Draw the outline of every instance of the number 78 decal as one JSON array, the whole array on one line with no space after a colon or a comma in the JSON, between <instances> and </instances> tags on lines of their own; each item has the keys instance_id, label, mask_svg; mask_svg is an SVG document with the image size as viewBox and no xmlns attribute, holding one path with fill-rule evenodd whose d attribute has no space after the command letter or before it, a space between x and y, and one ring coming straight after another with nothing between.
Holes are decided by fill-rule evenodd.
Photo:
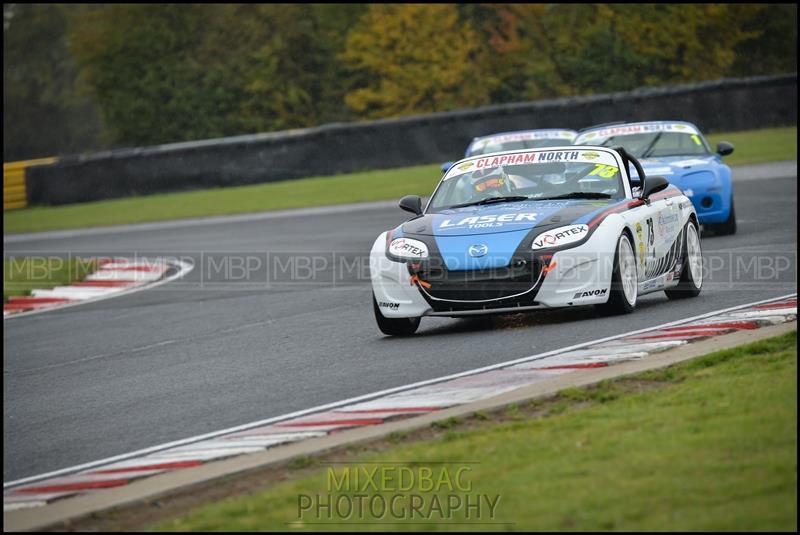
<instances>
[{"instance_id":1,"label":"number 78 decal","mask_svg":"<svg viewBox=\"0 0 800 535\"><path fill-rule=\"evenodd\" d=\"M619 169L615 166L602 164L595 164L595 168L587 176L597 175L603 178L612 178L618 173Z\"/></svg>"}]
</instances>

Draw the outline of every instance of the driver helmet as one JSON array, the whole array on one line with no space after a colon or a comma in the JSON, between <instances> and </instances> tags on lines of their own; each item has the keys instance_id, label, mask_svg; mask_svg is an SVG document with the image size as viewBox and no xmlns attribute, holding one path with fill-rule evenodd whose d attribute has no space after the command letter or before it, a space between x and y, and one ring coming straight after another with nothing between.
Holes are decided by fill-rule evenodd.
<instances>
[{"instance_id":1,"label":"driver helmet","mask_svg":"<svg viewBox=\"0 0 800 535\"><path fill-rule=\"evenodd\" d=\"M492 196L507 196L512 190L515 187L502 167L498 168L479 169L460 179L455 188L456 198L461 202L467 202L481 199Z\"/></svg>"},{"instance_id":2,"label":"driver helmet","mask_svg":"<svg viewBox=\"0 0 800 535\"><path fill-rule=\"evenodd\" d=\"M511 192L514 186L505 170L503 166L484 170L478 170L473 173L470 181L473 195L495 192L505 195Z\"/></svg>"}]
</instances>

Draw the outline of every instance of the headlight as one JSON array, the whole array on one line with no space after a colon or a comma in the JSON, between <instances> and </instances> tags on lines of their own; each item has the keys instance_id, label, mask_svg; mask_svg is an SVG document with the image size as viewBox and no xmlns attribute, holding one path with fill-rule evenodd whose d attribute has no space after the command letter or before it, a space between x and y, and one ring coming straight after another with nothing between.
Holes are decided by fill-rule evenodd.
<instances>
[{"instance_id":1,"label":"headlight","mask_svg":"<svg viewBox=\"0 0 800 535\"><path fill-rule=\"evenodd\" d=\"M389 254L404 260L418 260L428 258L429 254L427 245L423 242L418 240L407 238L398 238L391 241L388 250Z\"/></svg>"},{"instance_id":2,"label":"headlight","mask_svg":"<svg viewBox=\"0 0 800 535\"><path fill-rule=\"evenodd\" d=\"M588 235L589 227L582 224L580 225L573 225L561 227L540 234L532 241L532 249L534 250L559 247L580 241Z\"/></svg>"}]
</instances>

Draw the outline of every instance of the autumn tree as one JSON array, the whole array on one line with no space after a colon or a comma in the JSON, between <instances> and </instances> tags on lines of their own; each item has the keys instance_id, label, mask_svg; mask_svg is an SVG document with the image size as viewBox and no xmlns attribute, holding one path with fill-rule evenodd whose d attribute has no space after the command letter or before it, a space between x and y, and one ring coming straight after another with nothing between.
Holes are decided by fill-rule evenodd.
<instances>
[{"instance_id":1,"label":"autumn tree","mask_svg":"<svg viewBox=\"0 0 800 535\"><path fill-rule=\"evenodd\" d=\"M4 4L4 157L9 159L52 155L114 146L147 145L305 127L330 122L391 117L553 97L629 90L635 88L758 74L774 74L797 71L797 4L481 4Z\"/></svg>"},{"instance_id":2,"label":"autumn tree","mask_svg":"<svg viewBox=\"0 0 800 535\"><path fill-rule=\"evenodd\" d=\"M490 43L497 56L496 64L501 67L499 87L511 86L525 100L551 96L628 90L636 87L715 79L725 76L734 64L736 52L760 36L762 32L744 23L769 10L769 6L750 4L568 4L561 5L493 4L499 22L489 28ZM777 44L773 53L780 55Z\"/></svg>"},{"instance_id":3,"label":"autumn tree","mask_svg":"<svg viewBox=\"0 0 800 535\"><path fill-rule=\"evenodd\" d=\"M350 24L364 9L359 6L343 6L339 17L326 17L328 6L301 4L176 4L126 5L103 5L75 23L71 30L72 48L78 63L108 124L114 128L118 142L139 145L209 138L316 125L322 120L342 120L350 117L344 105L340 69L335 58L344 45L344 36Z\"/></svg>"},{"instance_id":4,"label":"autumn tree","mask_svg":"<svg viewBox=\"0 0 800 535\"><path fill-rule=\"evenodd\" d=\"M68 5L26 4L4 4L4 136L4 160L8 161L64 154L103 147L102 126L95 104L81 95L76 66L68 48L67 32L68 26L68 11L81 9Z\"/></svg>"},{"instance_id":5,"label":"autumn tree","mask_svg":"<svg viewBox=\"0 0 800 535\"><path fill-rule=\"evenodd\" d=\"M489 93L495 79L489 74L476 69L476 60L479 53L478 36L469 22L459 20L458 11L453 4L372 4L348 35L345 50L341 56L354 78L355 88L345 95L345 102L362 117L369 118L389 117L477 106L489 103Z\"/></svg>"}]
</instances>

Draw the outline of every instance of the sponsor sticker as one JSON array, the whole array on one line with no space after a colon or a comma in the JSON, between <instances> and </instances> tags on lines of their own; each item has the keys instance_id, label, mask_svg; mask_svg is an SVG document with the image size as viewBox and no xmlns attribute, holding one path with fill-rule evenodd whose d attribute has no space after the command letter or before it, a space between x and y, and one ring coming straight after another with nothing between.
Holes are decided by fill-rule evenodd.
<instances>
[{"instance_id":1,"label":"sponsor sticker","mask_svg":"<svg viewBox=\"0 0 800 535\"><path fill-rule=\"evenodd\" d=\"M389 247L389 253L399 258L410 259L419 259L428 257L428 249L426 244L422 241L406 238L399 238L392 241Z\"/></svg>"},{"instance_id":2,"label":"sponsor sticker","mask_svg":"<svg viewBox=\"0 0 800 535\"><path fill-rule=\"evenodd\" d=\"M586 140L597 138L604 139L617 136L657 132L675 132L699 135L698 131L688 125L675 123L663 122L658 122L654 123L639 123L605 128L578 136L575 141L575 145L579 145Z\"/></svg>"},{"instance_id":3,"label":"sponsor sticker","mask_svg":"<svg viewBox=\"0 0 800 535\"><path fill-rule=\"evenodd\" d=\"M677 231L679 217L677 213L672 212L665 214L661 211L658 215L658 225L659 235L661 238L673 236Z\"/></svg>"},{"instance_id":4,"label":"sponsor sticker","mask_svg":"<svg viewBox=\"0 0 800 535\"><path fill-rule=\"evenodd\" d=\"M543 139L574 139L575 133L563 130L544 130L542 131L535 131L506 134L483 139L476 143L476 147L482 147L488 144L500 144L519 141L523 141Z\"/></svg>"},{"instance_id":5,"label":"sponsor sticker","mask_svg":"<svg viewBox=\"0 0 800 535\"><path fill-rule=\"evenodd\" d=\"M573 299L579 299L591 297L596 297L601 296L606 294L608 289L604 288L605 289L600 289L588 291L578 292L574 295Z\"/></svg>"},{"instance_id":6,"label":"sponsor sticker","mask_svg":"<svg viewBox=\"0 0 800 535\"><path fill-rule=\"evenodd\" d=\"M587 234L589 230L589 226L581 224L582 225L573 225L556 229L541 234L534 239L532 243L532 250L554 247L558 247L582 240Z\"/></svg>"},{"instance_id":7,"label":"sponsor sticker","mask_svg":"<svg viewBox=\"0 0 800 535\"><path fill-rule=\"evenodd\" d=\"M489 215L477 216L472 216L459 219L446 218L441 221L438 226L439 229L450 229L499 227L507 223L518 223L535 222L537 218L537 213L520 213L516 214Z\"/></svg>"},{"instance_id":8,"label":"sponsor sticker","mask_svg":"<svg viewBox=\"0 0 800 535\"><path fill-rule=\"evenodd\" d=\"M466 171L472 168L474 164L474 162L466 162L458 166L458 170L462 171Z\"/></svg>"},{"instance_id":9,"label":"sponsor sticker","mask_svg":"<svg viewBox=\"0 0 800 535\"><path fill-rule=\"evenodd\" d=\"M378 304L380 308L387 308L391 310L398 310L400 305L398 304L400 303L388 302L380 301Z\"/></svg>"},{"instance_id":10,"label":"sponsor sticker","mask_svg":"<svg viewBox=\"0 0 800 535\"><path fill-rule=\"evenodd\" d=\"M448 180L454 177L462 175L468 172L479 170L487 170L502 166L511 167L508 172L513 174L513 166L550 163L593 163L616 168L618 164L612 153L603 151L555 150L543 149L477 157L453 166L445 175L444 180Z\"/></svg>"}]
</instances>

